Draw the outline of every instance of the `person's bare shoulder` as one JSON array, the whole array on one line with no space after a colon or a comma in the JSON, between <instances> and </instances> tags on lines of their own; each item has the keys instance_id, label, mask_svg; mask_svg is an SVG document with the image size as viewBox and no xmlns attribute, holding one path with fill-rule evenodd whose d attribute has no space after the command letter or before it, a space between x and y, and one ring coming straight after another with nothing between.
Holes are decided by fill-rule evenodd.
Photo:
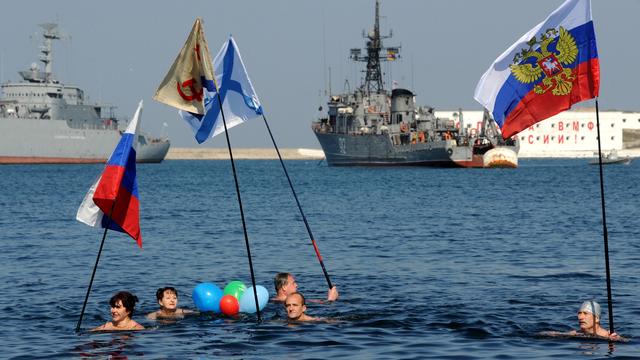
<instances>
[{"instance_id":1,"label":"person's bare shoulder","mask_svg":"<svg viewBox=\"0 0 640 360\"><path fill-rule=\"evenodd\" d=\"M146 318L150 320L157 320L158 315L160 311L157 311L150 313L146 315Z\"/></svg>"},{"instance_id":2,"label":"person's bare shoulder","mask_svg":"<svg viewBox=\"0 0 640 360\"><path fill-rule=\"evenodd\" d=\"M107 330L106 328L109 323L106 323L90 330L92 332L104 331Z\"/></svg>"}]
</instances>

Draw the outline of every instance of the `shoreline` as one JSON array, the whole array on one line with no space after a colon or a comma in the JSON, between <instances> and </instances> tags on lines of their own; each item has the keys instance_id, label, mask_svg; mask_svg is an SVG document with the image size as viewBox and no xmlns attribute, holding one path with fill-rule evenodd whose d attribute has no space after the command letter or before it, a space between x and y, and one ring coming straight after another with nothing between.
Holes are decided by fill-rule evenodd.
<instances>
[{"instance_id":1,"label":"shoreline","mask_svg":"<svg viewBox=\"0 0 640 360\"><path fill-rule=\"evenodd\" d=\"M165 160L229 160L228 149L224 148L170 148ZM239 148L233 150L234 159L241 160L278 160L277 152L272 148ZM324 159L324 154L322 150L305 148L287 148L283 149L279 149L283 160L319 160ZM574 158L595 158L598 156L592 151L580 151L568 152L542 152L525 156L517 156L521 159L546 159L555 158L559 159ZM628 156L632 158L640 157L640 149L630 149L618 150L618 156L623 157ZM603 156L608 152L603 150Z\"/></svg>"},{"instance_id":2,"label":"shoreline","mask_svg":"<svg viewBox=\"0 0 640 360\"><path fill-rule=\"evenodd\" d=\"M229 160L228 148L173 148L172 146L164 160ZM276 150L272 148L239 148L232 150L234 159L243 160L268 160L279 159ZM322 150L301 148L286 148L279 150L283 160L319 160L324 159L324 154Z\"/></svg>"}]
</instances>

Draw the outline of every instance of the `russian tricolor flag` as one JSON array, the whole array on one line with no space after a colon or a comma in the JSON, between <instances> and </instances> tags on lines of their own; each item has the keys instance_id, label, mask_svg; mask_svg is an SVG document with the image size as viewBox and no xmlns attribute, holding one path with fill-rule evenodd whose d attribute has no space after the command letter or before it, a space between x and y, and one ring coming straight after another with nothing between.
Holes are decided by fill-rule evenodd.
<instances>
[{"instance_id":1,"label":"russian tricolor flag","mask_svg":"<svg viewBox=\"0 0 640 360\"><path fill-rule=\"evenodd\" d=\"M136 148L139 124L139 119L143 104L141 100L134 116L109 159L101 176L93 185L85 197L77 213L77 220L91 226L106 228L126 233L136 241L139 247L142 247L142 240L139 223L139 200L136 176Z\"/></svg>"},{"instance_id":2,"label":"russian tricolor flag","mask_svg":"<svg viewBox=\"0 0 640 360\"><path fill-rule=\"evenodd\" d=\"M503 137L507 138L538 122L570 108L574 104L598 96L600 75L599 63L590 0L567 0L545 20L527 33L495 60L479 81L476 88L474 98L493 114L494 118L502 130Z\"/></svg>"}]
</instances>

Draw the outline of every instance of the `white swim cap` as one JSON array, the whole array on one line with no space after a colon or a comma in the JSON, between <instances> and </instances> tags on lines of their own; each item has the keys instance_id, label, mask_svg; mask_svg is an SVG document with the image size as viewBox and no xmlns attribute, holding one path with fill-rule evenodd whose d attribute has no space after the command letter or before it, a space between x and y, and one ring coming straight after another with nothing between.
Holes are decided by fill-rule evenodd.
<instances>
[{"instance_id":1,"label":"white swim cap","mask_svg":"<svg viewBox=\"0 0 640 360\"><path fill-rule=\"evenodd\" d=\"M581 306L579 310L580 311L588 312L594 315L599 318L601 317L601 308L599 304L597 302L593 300L588 300L590 301L584 301Z\"/></svg>"}]
</instances>

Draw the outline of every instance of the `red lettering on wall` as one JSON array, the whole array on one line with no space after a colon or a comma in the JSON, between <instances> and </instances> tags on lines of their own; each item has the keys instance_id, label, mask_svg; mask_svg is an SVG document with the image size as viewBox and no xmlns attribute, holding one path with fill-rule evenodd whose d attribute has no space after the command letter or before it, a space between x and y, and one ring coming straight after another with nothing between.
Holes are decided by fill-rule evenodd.
<instances>
[{"instance_id":1,"label":"red lettering on wall","mask_svg":"<svg viewBox=\"0 0 640 360\"><path fill-rule=\"evenodd\" d=\"M579 121L573 121L573 130L577 132L579 131Z\"/></svg>"},{"instance_id":2,"label":"red lettering on wall","mask_svg":"<svg viewBox=\"0 0 640 360\"><path fill-rule=\"evenodd\" d=\"M564 129L564 124L561 120L559 123L558 121L558 129L559 131L563 131Z\"/></svg>"},{"instance_id":3,"label":"red lettering on wall","mask_svg":"<svg viewBox=\"0 0 640 360\"><path fill-rule=\"evenodd\" d=\"M564 144L564 137L565 136L562 135L558 136L558 144Z\"/></svg>"},{"instance_id":4,"label":"red lettering on wall","mask_svg":"<svg viewBox=\"0 0 640 360\"><path fill-rule=\"evenodd\" d=\"M528 142L529 144L533 144L534 143L533 141L533 137L534 139L533 135L529 135L528 138Z\"/></svg>"},{"instance_id":5,"label":"red lettering on wall","mask_svg":"<svg viewBox=\"0 0 640 360\"><path fill-rule=\"evenodd\" d=\"M587 125L587 126L589 130L593 130L594 126L593 122L591 120Z\"/></svg>"},{"instance_id":6,"label":"red lettering on wall","mask_svg":"<svg viewBox=\"0 0 640 360\"><path fill-rule=\"evenodd\" d=\"M543 143L545 144L549 144L549 135L547 134L543 136Z\"/></svg>"}]
</instances>

